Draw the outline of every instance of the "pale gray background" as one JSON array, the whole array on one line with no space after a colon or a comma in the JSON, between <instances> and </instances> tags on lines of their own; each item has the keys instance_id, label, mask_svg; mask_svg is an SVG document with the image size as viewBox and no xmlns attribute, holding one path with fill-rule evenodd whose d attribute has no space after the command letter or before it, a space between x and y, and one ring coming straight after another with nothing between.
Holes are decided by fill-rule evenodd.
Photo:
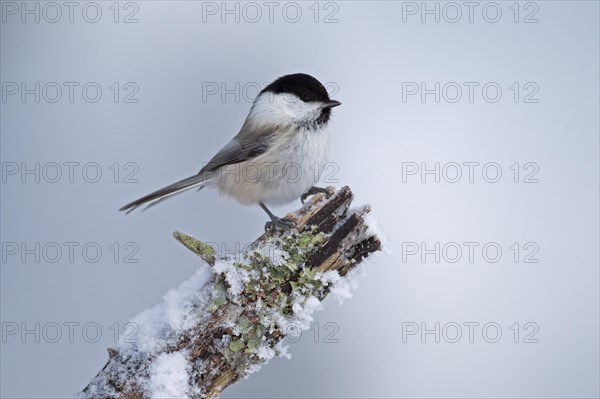
<instances>
[{"instance_id":1,"label":"pale gray background","mask_svg":"<svg viewBox=\"0 0 600 399\"><path fill-rule=\"evenodd\" d=\"M260 233L266 217L258 207L245 208L210 191L182 195L146 212L124 216L115 210L126 202L194 172L239 129L251 103L228 96L225 104L215 96L202 102L202 82L267 82L285 73L304 71L340 88L334 96L344 103L334 111L332 161L339 165L337 186L350 185L357 195L357 203L371 203L375 216L389 235L392 255L371 263L353 298L341 307L331 299L317 316L322 335L316 344L310 331L291 347L292 360L276 359L257 374L225 391L227 397L599 397L599 344L598 167L599 7L596 1L539 1L538 24L513 23L512 2L500 3L504 14L498 23L487 23L477 11L474 22L420 22L417 15L402 23L402 2L338 2L337 23L313 23L312 2L300 3L304 13L299 23L288 23L276 12L274 22L222 22L215 16L202 23L202 2L140 2L136 24L113 24L110 3L102 3L103 17L97 24L86 23L78 12L74 23L21 22L13 16L1 25L1 78L2 82L96 81L105 89L102 100L92 105L77 97L74 103L21 102L13 97L1 105L1 162L100 162L106 177L96 184L85 183L78 174L74 183L22 182L13 177L2 185L2 242L98 242L106 252L95 265L84 261L22 262L14 256L1 265L1 323L80 322L73 344L65 336L56 344L11 336L1 346L1 393L3 397L66 397L83 387L104 363L113 340L111 328L161 300L163 293L189 277L199 266L199 261L170 237L176 228L214 242L248 242ZM401 162L498 162L504 170L500 183L486 183L478 173L474 183L421 183L416 176L402 183ZM479 94L472 103L401 101L402 82L498 82L504 90L501 101L487 104ZM501 261L487 264L479 255L474 263L420 262L417 256L402 263L402 242L498 242L504 251ZM499 322L504 332L498 344L485 343L479 329L473 344L464 335L459 343L422 341L415 336L402 343L402 322L470 322ZM137 82L139 104L113 103L108 86L115 82ZM513 183L509 166L517 161L538 163L538 184ZM132 241L139 245L138 264L114 263L107 246ZM514 103L508 85L535 81L540 89L537 104ZM108 165L135 161L139 166L136 184L113 183ZM508 248L514 242L539 244L538 264L515 263ZM514 343L510 325L537 322L539 343ZM101 341L89 344L81 337L81 324L98 322L104 330ZM323 343L325 322L338 323L337 343ZM297 203L277 210L281 213L296 208Z\"/></svg>"}]
</instances>

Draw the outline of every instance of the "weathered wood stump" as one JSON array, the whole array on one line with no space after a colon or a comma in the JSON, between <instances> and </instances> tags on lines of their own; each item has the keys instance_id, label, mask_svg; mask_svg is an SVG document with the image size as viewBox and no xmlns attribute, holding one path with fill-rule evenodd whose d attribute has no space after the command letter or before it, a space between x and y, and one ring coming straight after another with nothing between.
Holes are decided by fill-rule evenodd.
<instances>
[{"instance_id":1,"label":"weathered wood stump","mask_svg":"<svg viewBox=\"0 0 600 399\"><path fill-rule=\"evenodd\" d=\"M195 276L165 296L165 303L138 315L141 339L134 342L121 342L118 348L109 350L109 360L101 371L77 396L87 398L144 398L159 394L198 398L218 396L222 390L242 377L256 371L273 356L282 355L285 351L281 344L289 325L309 329L312 313L331 291L342 291L349 275L365 257L380 249L381 242L364 219L370 207L349 208L354 196L347 186L338 191L328 187L329 195L318 194L298 210L286 216L297 221L297 227L291 231L269 231L259 237L239 259L219 259L214 248L181 232L174 232L175 238L209 264L212 272L203 271L204 277Z\"/></svg>"}]
</instances>

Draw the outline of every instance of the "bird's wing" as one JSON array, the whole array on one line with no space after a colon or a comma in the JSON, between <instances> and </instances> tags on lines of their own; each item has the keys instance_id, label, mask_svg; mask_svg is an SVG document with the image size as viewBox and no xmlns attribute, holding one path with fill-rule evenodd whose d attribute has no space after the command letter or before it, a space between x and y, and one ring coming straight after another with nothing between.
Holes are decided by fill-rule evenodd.
<instances>
[{"instance_id":1,"label":"bird's wing","mask_svg":"<svg viewBox=\"0 0 600 399\"><path fill-rule=\"evenodd\" d=\"M241 132L224 147L200 170L199 174L213 171L222 166L233 164L253 159L267 151L269 147L276 129L266 130L257 134L250 134L244 131L244 126Z\"/></svg>"}]
</instances>

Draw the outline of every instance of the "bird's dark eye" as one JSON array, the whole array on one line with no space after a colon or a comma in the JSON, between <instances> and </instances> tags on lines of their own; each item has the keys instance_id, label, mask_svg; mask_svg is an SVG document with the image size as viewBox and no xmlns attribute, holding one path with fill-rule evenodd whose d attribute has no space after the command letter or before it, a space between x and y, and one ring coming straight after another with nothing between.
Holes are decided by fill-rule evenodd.
<instances>
[{"instance_id":1,"label":"bird's dark eye","mask_svg":"<svg viewBox=\"0 0 600 399\"><path fill-rule=\"evenodd\" d=\"M307 95L305 95L301 97L301 100L304 102L308 102L310 101L310 97Z\"/></svg>"}]
</instances>

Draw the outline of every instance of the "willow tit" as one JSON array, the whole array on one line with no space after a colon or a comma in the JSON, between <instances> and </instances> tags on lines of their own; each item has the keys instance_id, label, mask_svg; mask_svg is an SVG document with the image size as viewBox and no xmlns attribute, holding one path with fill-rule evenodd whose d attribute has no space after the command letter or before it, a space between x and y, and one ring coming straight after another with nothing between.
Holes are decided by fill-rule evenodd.
<instances>
[{"instance_id":1,"label":"willow tit","mask_svg":"<svg viewBox=\"0 0 600 399\"><path fill-rule=\"evenodd\" d=\"M211 187L243 204L259 204L271 220L264 227L294 227L293 221L275 216L265 205L282 205L301 198L303 202L306 196L326 191L316 186L329 155L330 135L327 126L330 119L332 108L341 105L339 101L331 100L325 87L315 78L306 74L298 73L280 77L263 89L254 101L247 117L238 134L224 147L196 174L151 193L124 206L120 210L129 212L146 203L150 206L168 197L195 187Z\"/></svg>"}]
</instances>

